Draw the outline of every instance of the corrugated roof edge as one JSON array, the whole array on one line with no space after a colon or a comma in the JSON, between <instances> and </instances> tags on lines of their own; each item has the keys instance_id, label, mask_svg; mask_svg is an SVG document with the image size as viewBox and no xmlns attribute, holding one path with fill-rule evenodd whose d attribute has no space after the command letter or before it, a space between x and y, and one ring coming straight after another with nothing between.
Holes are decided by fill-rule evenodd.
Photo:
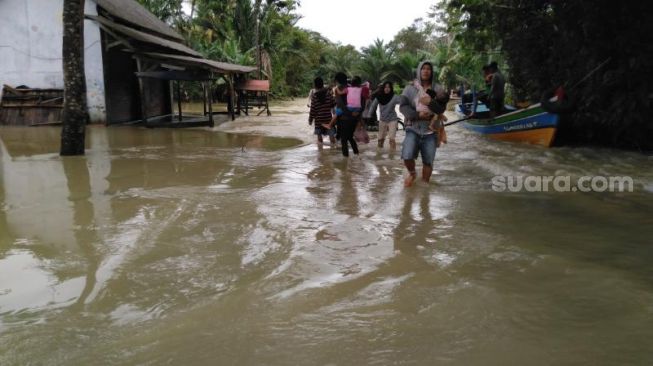
<instances>
[{"instance_id":1,"label":"corrugated roof edge","mask_svg":"<svg viewBox=\"0 0 653 366\"><path fill-rule=\"evenodd\" d=\"M180 42L173 41L140 31L124 25L113 22L105 18L100 16L86 15L86 18L91 19L117 32L121 33L138 41L153 44L162 47L170 49L190 55L198 57L203 57L200 53L188 47Z\"/></svg>"},{"instance_id":2,"label":"corrugated roof edge","mask_svg":"<svg viewBox=\"0 0 653 366\"><path fill-rule=\"evenodd\" d=\"M200 65L203 65L211 69L226 73L247 73L255 71L256 67L234 64L216 61L203 58L198 58L180 55L146 52L148 53L143 53L144 55L164 60L168 59L188 62Z\"/></svg>"},{"instance_id":3,"label":"corrugated roof edge","mask_svg":"<svg viewBox=\"0 0 653 366\"><path fill-rule=\"evenodd\" d=\"M112 15L133 24L150 30L159 33L168 37L183 41L185 39L171 27L156 16L144 7L134 0L94 0L98 5Z\"/></svg>"}]
</instances>

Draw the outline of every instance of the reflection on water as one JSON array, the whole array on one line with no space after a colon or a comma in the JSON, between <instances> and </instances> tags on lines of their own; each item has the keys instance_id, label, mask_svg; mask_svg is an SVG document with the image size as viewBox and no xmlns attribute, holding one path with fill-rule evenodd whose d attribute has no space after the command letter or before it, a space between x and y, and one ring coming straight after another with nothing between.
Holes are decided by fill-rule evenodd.
<instances>
[{"instance_id":1,"label":"reflection on water","mask_svg":"<svg viewBox=\"0 0 653 366\"><path fill-rule=\"evenodd\" d=\"M47 364L405 364L650 364L653 358L649 340L653 335L653 220L651 157L624 152L583 149L545 149L486 141L461 129L451 129L448 146L438 151L434 183L403 190L400 156L366 146L360 159L343 160L336 148L320 150L295 140L224 134L208 130L155 130L89 127L86 157L58 158L58 128L0 128L0 345L0 365ZM629 175L636 179L635 192L622 194L496 193L490 190L490 178L496 175ZM305 124L305 116L289 109L287 116Z\"/></svg>"}]
</instances>

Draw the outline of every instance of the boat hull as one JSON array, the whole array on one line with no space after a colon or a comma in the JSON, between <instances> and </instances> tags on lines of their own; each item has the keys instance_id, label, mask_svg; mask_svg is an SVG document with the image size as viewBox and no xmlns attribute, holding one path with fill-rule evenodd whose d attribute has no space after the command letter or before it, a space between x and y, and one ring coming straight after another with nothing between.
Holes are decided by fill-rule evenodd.
<instances>
[{"instance_id":1,"label":"boat hull","mask_svg":"<svg viewBox=\"0 0 653 366\"><path fill-rule=\"evenodd\" d=\"M554 140L559 120L559 116L545 111L538 105L521 110L502 115L494 119L470 119L462 124L467 129L487 136L491 138L503 141L520 142L550 147Z\"/></svg>"}]
</instances>

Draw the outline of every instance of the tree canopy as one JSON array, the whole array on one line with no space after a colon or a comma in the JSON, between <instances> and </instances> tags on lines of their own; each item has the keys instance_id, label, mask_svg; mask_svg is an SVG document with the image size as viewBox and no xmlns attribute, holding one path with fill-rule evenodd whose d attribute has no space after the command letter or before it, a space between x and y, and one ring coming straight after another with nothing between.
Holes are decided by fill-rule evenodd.
<instances>
[{"instance_id":1,"label":"tree canopy","mask_svg":"<svg viewBox=\"0 0 653 366\"><path fill-rule=\"evenodd\" d=\"M652 23L645 17L648 7L645 2L630 0L614 3L606 3L587 0L566 1L548 0L435 0L426 17L418 19L399 31L391 41L377 40L360 50L350 45L334 43L313 31L297 27L299 0L185 0L192 8L190 14L183 11L183 0L138 0L186 37L190 45L212 59L248 65L261 65L265 77L271 79L273 97L302 96L308 92L316 75L328 80L339 70L375 83L390 79L401 86L414 77L416 64L426 59L432 60L439 82L452 90L462 83L479 86L483 84L481 67L491 61L496 61L508 79L508 100L538 102L543 92L561 85L578 101L574 114L566 115L557 140L569 144L596 144L653 151L653 124L648 122L653 97L650 91L651 79ZM592 70L606 62L597 72Z\"/></svg>"}]
</instances>

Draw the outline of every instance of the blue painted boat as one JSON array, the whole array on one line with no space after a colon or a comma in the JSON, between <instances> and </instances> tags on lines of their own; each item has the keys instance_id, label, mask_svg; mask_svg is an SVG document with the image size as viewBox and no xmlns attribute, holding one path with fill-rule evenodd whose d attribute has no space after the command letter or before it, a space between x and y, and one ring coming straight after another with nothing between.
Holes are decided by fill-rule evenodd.
<instances>
[{"instance_id":1,"label":"blue painted boat","mask_svg":"<svg viewBox=\"0 0 653 366\"><path fill-rule=\"evenodd\" d=\"M506 106L507 113L491 118L489 109L481 102L474 101L475 109L471 102L465 104L461 103L456 106L456 112L463 117L467 117L470 110L475 110L474 117L463 122L463 126L467 129L487 136L495 139L504 141L521 142L550 147L554 140L559 120L559 115L547 112L543 109L539 103L524 109L516 109L510 106Z\"/></svg>"}]
</instances>

